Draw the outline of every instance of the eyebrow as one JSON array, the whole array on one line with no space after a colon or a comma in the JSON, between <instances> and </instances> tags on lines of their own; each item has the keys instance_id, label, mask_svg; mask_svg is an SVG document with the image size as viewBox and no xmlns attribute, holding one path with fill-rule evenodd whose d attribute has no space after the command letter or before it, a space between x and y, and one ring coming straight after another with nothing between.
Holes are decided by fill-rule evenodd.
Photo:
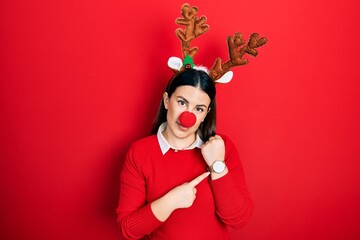
<instances>
[{"instance_id":1,"label":"eyebrow","mask_svg":"<svg viewBox=\"0 0 360 240\"><path fill-rule=\"evenodd\" d=\"M180 98L181 99L187 103L188 105L189 103L189 102L185 97L181 96L177 96L178 100ZM204 104L199 104L195 106L199 107L202 107L209 108Z\"/></svg>"}]
</instances>

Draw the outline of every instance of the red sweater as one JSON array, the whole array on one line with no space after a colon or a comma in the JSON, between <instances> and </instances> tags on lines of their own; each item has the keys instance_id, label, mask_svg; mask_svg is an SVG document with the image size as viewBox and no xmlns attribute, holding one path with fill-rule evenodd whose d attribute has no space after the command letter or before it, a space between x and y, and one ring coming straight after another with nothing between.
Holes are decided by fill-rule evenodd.
<instances>
[{"instance_id":1,"label":"red sweater","mask_svg":"<svg viewBox=\"0 0 360 240\"><path fill-rule=\"evenodd\" d=\"M136 142L131 146L127 154L121 176L119 205L117 209L118 221L123 236L127 239L164 239L169 240L198 239L217 240L230 239L227 226L239 229L247 222L251 214L253 206L246 184L241 163L236 149L232 142L227 137L223 136L226 149L225 161L229 172L222 178L215 180L208 179L201 182L197 187L196 198L192 206L188 208L175 210L165 222L158 221L151 209L150 203L159 198L175 187L191 180L208 170L199 148L175 151L171 149L162 155L156 135L152 135Z\"/></svg>"}]
</instances>

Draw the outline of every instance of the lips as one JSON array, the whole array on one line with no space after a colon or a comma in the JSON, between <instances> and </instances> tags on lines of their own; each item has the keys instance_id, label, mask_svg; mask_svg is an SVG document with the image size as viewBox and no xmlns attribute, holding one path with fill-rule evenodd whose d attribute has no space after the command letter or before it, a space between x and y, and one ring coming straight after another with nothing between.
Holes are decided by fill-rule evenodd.
<instances>
[{"instance_id":1,"label":"lips","mask_svg":"<svg viewBox=\"0 0 360 240\"><path fill-rule=\"evenodd\" d=\"M186 131L190 128L184 126L180 123L177 123L180 130L182 131Z\"/></svg>"}]
</instances>

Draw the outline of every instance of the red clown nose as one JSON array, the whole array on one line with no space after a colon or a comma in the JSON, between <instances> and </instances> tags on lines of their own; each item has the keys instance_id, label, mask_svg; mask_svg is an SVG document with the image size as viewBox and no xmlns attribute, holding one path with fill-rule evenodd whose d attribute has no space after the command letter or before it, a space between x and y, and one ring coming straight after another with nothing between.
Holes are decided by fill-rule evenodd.
<instances>
[{"instance_id":1,"label":"red clown nose","mask_svg":"<svg viewBox=\"0 0 360 240\"><path fill-rule=\"evenodd\" d=\"M182 113L181 114L179 118L180 124L185 127L189 128L193 126L196 122L196 118L195 114L194 114L190 112L186 111Z\"/></svg>"}]
</instances>

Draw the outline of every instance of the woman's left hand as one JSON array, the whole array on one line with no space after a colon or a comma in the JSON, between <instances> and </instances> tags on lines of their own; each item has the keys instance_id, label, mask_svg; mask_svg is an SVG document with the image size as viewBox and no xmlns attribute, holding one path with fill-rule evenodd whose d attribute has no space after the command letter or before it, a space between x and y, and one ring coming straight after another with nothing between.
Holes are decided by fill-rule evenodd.
<instances>
[{"instance_id":1,"label":"woman's left hand","mask_svg":"<svg viewBox=\"0 0 360 240\"><path fill-rule=\"evenodd\" d=\"M212 165L214 161L218 160L222 160L222 162L225 158L225 145L223 140L219 135L215 135L215 136L210 137L208 141L201 147L201 151L204 158L208 166Z\"/></svg>"}]
</instances>

